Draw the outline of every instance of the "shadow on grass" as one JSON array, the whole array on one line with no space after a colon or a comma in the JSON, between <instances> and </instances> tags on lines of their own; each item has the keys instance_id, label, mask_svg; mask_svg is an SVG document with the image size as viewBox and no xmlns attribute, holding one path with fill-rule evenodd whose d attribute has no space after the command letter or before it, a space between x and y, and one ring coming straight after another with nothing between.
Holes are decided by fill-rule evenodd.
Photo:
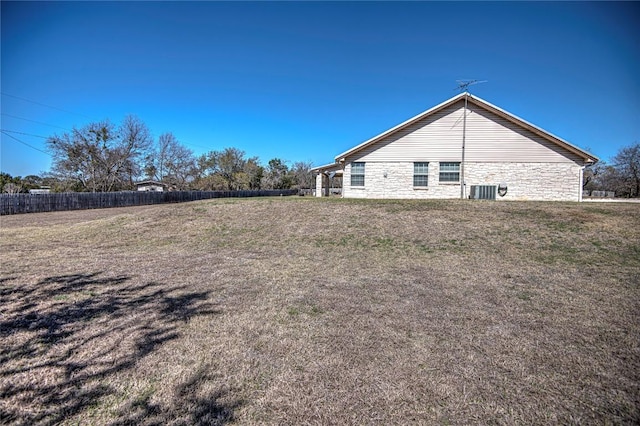
<instances>
[{"instance_id":1,"label":"shadow on grass","mask_svg":"<svg viewBox=\"0 0 640 426\"><path fill-rule=\"evenodd\" d=\"M176 400L180 402L167 409L166 407L150 401L150 393L128 404L119 420L111 424L111 426L120 426L145 424L162 425L170 422L180 425L195 425L199 426L212 425L222 425L233 420L234 416L234 410L241 405L241 401L234 401L230 403L221 402L227 397L227 392L223 390L212 390L206 391L206 383L211 378L208 368L201 368L194 372L188 381L174 389Z\"/></svg>"},{"instance_id":2,"label":"shadow on grass","mask_svg":"<svg viewBox=\"0 0 640 426\"><path fill-rule=\"evenodd\" d=\"M7 279L0 282L0 411L0 424L55 424L76 415L86 418L107 397L117 397L118 390L110 383L115 376L129 371L133 374L138 363L165 343L180 337L179 327L196 315L211 315L219 313L208 301L209 292L193 292L183 287L152 282L139 284L127 276L104 276L101 272L48 277L34 284ZM185 423L196 424L200 418L208 419L207 424L223 423L231 418L238 403L221 405L216 402L223 396L219 390L199 399L193 396L203 394L194 391L207 377L203 372L174 392L176 399L161 407L137 400L139 407L133 411L127 409L117 415L118 424L138 424L152 416L154 425L188 419Z\"/></svg>"}]
</instances>

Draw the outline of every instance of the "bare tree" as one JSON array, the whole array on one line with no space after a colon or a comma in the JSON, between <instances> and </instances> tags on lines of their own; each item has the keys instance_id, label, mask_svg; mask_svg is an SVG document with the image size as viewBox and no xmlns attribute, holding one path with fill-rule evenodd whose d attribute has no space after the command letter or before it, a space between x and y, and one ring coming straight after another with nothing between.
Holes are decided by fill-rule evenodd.
<instances>
[{"instance_id":1,"label":"bare tree","mask_svg":"<svg viewBox=\"0 0 640 426\"><path fill-rule=\"evenodd\" d=\"M149 178L165 182L175 188L183 190L187 188L197 175L196 162L193 152L189 149L182 145L172 133L168 132L163 134L159 137L156 149L147 156L145 168L145 173Z\"/></svg>"},{"instance_id":2,"label":"bare tree","mask_svg":"<svg viewBox=\"0 0 640 426\"><path fill-rule=\"evenodd\" d=\"M294 180L290 173L289 169L285 162L277 157L269 161L262 183L263 187L270 189L289 189L293 186Z\"/></svg>"},{"instance_id":3,"label":"bare tree","mask_svg":"<svg viewBox=\"0 0 640 426\"><path fill-rule=\"evenodd\" d=\"M129 189L133 189L134 179L142 175L142 171L140 166L145 155L152 149L153 139L150 131L144 122L134 115L127 115L120 126L118 138L113 154L113 162L115 165L113 176L127 177Z\"/></svg>"},{"instance_id":4,"label":"bare tree","mask_svg":"<svg viewBox=\"0 0 640 426\"><path fill-rule=\"evenodd\" d=\"M291 168L291 172L293 176L294 181L294 185L301 189L308 189L314 187L314 179L312 174L310 170L313 166L311 162L295 162Z\"/></svg>"},{"instance_id":5,"label":"bare tree","mask_svg":"<svg viewBox=\"0 0 640 426\"><path fill-rule=\"evenodd\" d=\"M12 194L16 194L21 192L22 190L22 186L18 184L11 182L4 184L3 190L5 193Z\"/></svg>"},{"instance_id":6,"label":"bare tree","mask_svg":"<svg viewBox=\"0 0 640 426\"><path fill-rule=\"evenodd\" d=\"M7 173L0 172L0 190L6 193L12 194L19 193L27 186L25 180L19 176L14 177Z\"/></svg>"},{"instance_id":7,"label":"bare tree","mask_svg":"<svg viewBox=\"0 0 640 426\"><path fill-rule=\"evenodd\" d=\"M617 173L619 181L619 185L616 192L625 197L640 197L640 143L631 146L622 148L613 159L614 167Z\"/></svg>"},{"instance_id":8,"label":"bare tree","mask_svg":"<svg viewBox=\"0 0 640 426\"><path fill-rule=\"evenodd\" d=\"M595 164L589 166L585 168L583 176L583 190L602 190L602 182L604 177L607 172L608 165L604 161L600 161Z\"/></svg>"},{"instance_id":9,"label":"bare tree","mask_svg":"<svg viewBox=\"0 0 640 426\"><path fill-rule=\"evenodd\" d=\"M101 192L132 188L134 178L141 174L140 165L142 159L153 142L148 128L141 120L134 116L127 116L119 127L114 126L109 120L91 123L79 129L74 128L71 132L52 136L46 142L53 155L53 164L52 170L59 179L77 182L84 191Z\"/></svg>"},{"instance_id":10,"label":"bare tree","mask_svg":"<svg viewBox=\"0 0 640 426\"><path fill-rule=\"evenodd\" d=\"M101 190L104 186L103 178L107 168L106 152L109 148L109 145L115 137L115 130L113 124L108 121L103 121L89 124L80 129L73 128L72 132L50 137L47 141L48 146L53 155L53 163L52 172L61 179L78 182L84 190L95 192Z\"/></svg>"}]
</instances>

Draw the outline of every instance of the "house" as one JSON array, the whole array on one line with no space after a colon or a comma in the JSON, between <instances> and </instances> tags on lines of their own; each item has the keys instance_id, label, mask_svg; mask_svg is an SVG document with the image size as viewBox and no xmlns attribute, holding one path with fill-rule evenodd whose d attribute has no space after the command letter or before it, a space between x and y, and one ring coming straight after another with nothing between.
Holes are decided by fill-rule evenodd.
<instances>
[{"instance_id":1,"label":"house","mask_svg":"<svg viewBox=\"0 0 640 426\"><path fill-rule=\"evenodd\" d=\"M316 176L316 196L328 195L329 176L343 175L342 196L346 198L400 198L407 199L482 198L506 200L552 200L581 201L583 171L586 166L597 162L598 158L562 139L474 95L464 92L336 156L334 163L311 169Z\"/></svg>"},{"instance_id":2,"label":"house","mask_svg":"<svg viewBox=\"0 0 640 426\"><path fill-rule=\"evenodd\" d=\"M151 180L147 180L145 181L137 182L136 185L137 191L151 191L162 192L166 189L166 184L163 183L158 181Z\"/></svg>"},{"instance_id":3,"label":"house","mask_svg":"<svg viewBox=\"0 0 640 426\"><path fill-rule=\"evenodd\" d=\"M29 189L29 193L32 194L48 194L51 192L50 187L51 186L40 186L39 188Z\"/></svg>"}]
</instances>

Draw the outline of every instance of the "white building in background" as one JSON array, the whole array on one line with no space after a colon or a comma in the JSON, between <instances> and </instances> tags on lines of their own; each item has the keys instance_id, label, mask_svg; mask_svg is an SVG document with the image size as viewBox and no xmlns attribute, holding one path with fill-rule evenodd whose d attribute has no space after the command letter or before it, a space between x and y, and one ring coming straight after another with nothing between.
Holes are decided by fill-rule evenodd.
<instances>
[{"instance_id":1,"label":"white building in background","mask_svg":"<svg viewBox=\"0 0 640 426\"><path fill-rule=\"evenodd\" d=\"M148 191L163 192L166 188L166 184L158 181L150 180L138 182L136 184L137 191Z\"/></svg>"}]
</instances>

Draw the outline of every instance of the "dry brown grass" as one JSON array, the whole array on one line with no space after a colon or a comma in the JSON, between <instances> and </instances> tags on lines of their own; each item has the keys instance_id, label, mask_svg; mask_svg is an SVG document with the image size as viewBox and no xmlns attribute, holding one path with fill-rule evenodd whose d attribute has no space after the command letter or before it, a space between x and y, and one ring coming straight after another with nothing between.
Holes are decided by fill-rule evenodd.
<instances>
[{"instance_id":1,"label":"dry brown grass","mask_svg":"<svg viewBox=\"0 0 640 426\"><path fill-rule=\"evenodd\" d=\"M636 423L640 422L640 205L609 205L542 203L367 201L287 198L281 199L213 200L175 205L1 217L0 285L0 424L224 424L460 424Z\"/></svg>"}]
</instances>

